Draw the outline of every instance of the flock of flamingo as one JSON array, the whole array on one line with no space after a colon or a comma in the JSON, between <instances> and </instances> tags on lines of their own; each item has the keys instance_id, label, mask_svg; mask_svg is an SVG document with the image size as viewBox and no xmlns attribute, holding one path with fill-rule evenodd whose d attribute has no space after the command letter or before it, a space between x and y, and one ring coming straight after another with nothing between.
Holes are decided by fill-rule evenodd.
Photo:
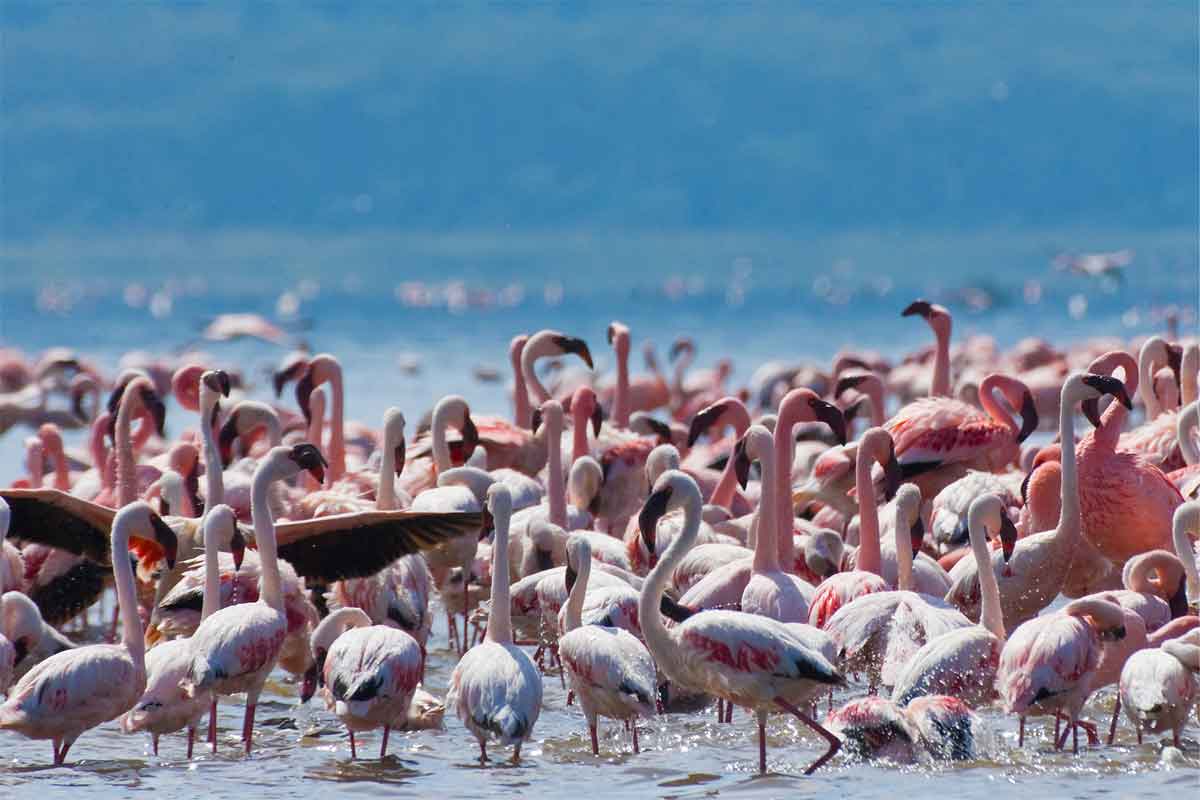
<instances>
[{"instance_id":1,"label":"flock of flamingo","mask_svg":"<svg viewBox=\"0 0 1200 800\"><path fill-rule=\"evenodd\" d=\"M143 364L110 379L91 362L58 348L31 362L11 350L0 353L0 431L27 425L25 475L0 494L0 731L51 742L57 766L83 733L114 720L127 733L185 734L188 759L207 718L207 746L218 751L217 703L244 694L243 748L253 752L257 700L275 669L292 675L302 704L316 695L346 728L352 758L364 732L381 730L381 759L392 731L440 727L447 708L477 740L481 762L490 743L519 752L535 735L548 673L565 682L598 754L600 718L622 721L637 754L642 720L713 705L721 725L741 706L757 723L760 771L767 771L767 715L791 714L818 739L812 773L842 750L861 759L971 759L979 752L980 708L1014 715L1023 747L1028 717L1053 718L1053 748L1103 746L1098 724L1113 703L1106 744L1114 744L1124 714L1129 737L1169 733L1173 747L1200 706L1200 629L1196 542L1200 525L1200 456L1196 440L1200 346L1150 337L1141 342L1089 341L1063 351L1031 339L1004 353L980 336L951 346L952 315L940 305L916 300L902 314L928 323L936 342L894 365L872 352L842 352L831 367L766 363L740 392L727 390L731 366L691 370L695 346L685 338L672 347L673 376L662 375L648 347L646 374L630 375L631 331L616 321L607 330L616 376L597 377L586 341L550 329L512 339L513 418L475 416L462 396L444 396L410 438L402 411L389 407L379 428L344 420L344 375L334 355L293 352L274 374L275 397L294 382L296 405L248 400L240 374L189 361ZM447 615L450 644L459 655L444 699L423 688L436 597ZM113 587L117 605L105 643L77 644L65 632ZM167 400L196 415L178 439L164 435ZM64 448L62 428L89 430L87 453Z\"/></svg>"}]
</instances>

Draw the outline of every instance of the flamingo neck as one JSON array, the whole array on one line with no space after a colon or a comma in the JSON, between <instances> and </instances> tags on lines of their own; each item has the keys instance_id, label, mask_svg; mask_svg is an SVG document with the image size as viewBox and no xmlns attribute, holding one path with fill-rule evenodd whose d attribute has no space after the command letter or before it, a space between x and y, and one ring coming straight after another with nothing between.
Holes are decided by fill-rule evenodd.
<instances>
[{"instance_id":1,"label":"flamingo neck","mask_svg":"<svg viewBox=\"0 0 1200 800\"><path fill-rule=\"evenodd\" d=\"M940 397L949 397L951 393L950 376L950 357L949 350L950 330L948 325L945 331L935 330L936 346L933 373L931 385L931 396Z\"/></svg>"},{"instance_id":2,"label":"flamingo neck","mask_svg":"<svg viewBox=\"0 0 1200 800\"><path fill-rule=\"evenodd\" d=\"M493 543L492 565L491 608L489 614L486 637L490 641L504 645L513 644L510 596L508 546L511 511L503 508L493 509L495 532Z\"/></svg>"},{"instance_id":3,"label":"flamingo neck","mask_svg":"<svg viewBox=\"0 0 1200 800\"><path fill-rule=\"evenodd\" d=\"M548 497L549 522L564 529L568 527L565 478L561 451L562 425L561 411L548 413L546 420L547 463Z\"/></svg>"},{"instance_id":4,"label":"flamingo neck","mask_svg":"<svg viewBox=\"0 0 1200 800\"><path fill-rule=\"evenodd\" d=\"M439 475L453 467L449 447L446 440L446 433L448 425L448 409L443 405L439 404L432 418L430 431L432 456L434 461L435 473Z\"/></svg>"},{"instance_id":5,"label":"flamingo neck","mask_svg":"<svg viewBox=\"0 0 1200 800\"><path fill-rule=\"evenodd\" d=\"M913 559L911 537L908 525L902 510L901 504L897 502L894 509L895 513L894 536L897 564L897 589L903 591L913 591Z\"/></svg>"},{"instance_id":6,"label":"flamingo neck","mask_svg":"<svg viewBox=\"0 0 1200 800\"><path fill-rule=\"evenodd\" d=\"M107 464L108 456L108 449L105 444L104 437L104 430L107 423L107 419L98 418L93 424L89 436L89 451L95 468L100 478L101 488L109 488Z\"/></svg>"},{"instance_id":7,"label":"flamingo neck","mask_svg":"<svg viewBox=\"0 0 1200 800\"><path fill-rule=\"evenodd\" d=\"M281 581L278 562L275 529L268 498L268 490L276 478L268 460L256 471L252 480L251 512L256 541L261 567L261 600L282 615L284 611Z\"/></svg>"},{"instance_id":8,"label":"flamingo neck","mask_svg":"<svg viewBox=\"0 0 1200 800\"><path fill-rule=\"evenodd\" d=\"M1147 421L1153 420L1162 413L1163 409L1154 391L1154 376L1156 361L1144 347L1139 359L1138 368L1138 383L1137 390L1141 397L1145 411L1145 417Z\"/></svg>"},{"instance_id":9,"label":"flamingo neck","mask_svg":"<svg viewBox=\"0 0 1200 800\"><path fill-rule=\"evenodd\" d=\"M582 625L582 613L591 567L591 558L589 553L586 559L581 559L581 563L576 566L577 576L568 597L565 614L565 633L574 630Z\"/></svg>"},{"instance_id":10,"label":"flamingo neck","mask_svg":"<svg viewBox=\"0 0 1200 800\"><path fill-rule=\"evenodd\" d=\"M538 378L534 368L536 360L542 355L540 346L527 344L521 354L521 370L528 393L532 394L534 401L539 405L551 399L550 394Z\"/></svg>"},{"instance_id":11,"label":"flamingo neck","mask_svg":"<svg viewBox=\"0 0 1200 800\"><path fill-rule=\"evenodd\" d=\"M117 470L116 480L117 500L117 508L123 507L137 500L136 461L131 432L132 420L136 410L138 388L132 380L124 391L119 405L115 427ZM142 422L142 428L148 428L150 424L148 420Z\"/></svg>"},{"instance_id":12,"label":"flamingo neck","mask_svg":"<svg viewBox=\"0 0 1200 800\"><path fill-rule=\"evenodd\" d=\"M523 350L523 346L513 346L510 350L510 357L514 375L514 422L517 427L526 430L530 429L532 412L529 400L528 390L521 366L521 355Z\"/></svg>"},{"instance_id":13,"label":"flamingo neck","mask_svg":"<svg viewBox=\"0 0 1200 800\"><path fill-rule=\"evenodd\" d=\"M1189 521L1187 513L1177 513L1174 518L1173 525L1173 542L1176 554L1181 561L1186 577L1186 593L1190 604L1194 604L1200 601L1200 574L1197 567L1194 545L1189 534Z\"/></svg>"},{"instance_id":14,"label":"flamingo neck","mask_svg":"<svg viewBox=\"0 0 1200 800\"><path fill-rule=\"evenodd\" d=\"M710 504L721 506L732 512L732 504L736 495L737 480L734 462L731 452L717 484L709 500ZM732 407L739 410L734 413L732 423L735 430L735 438L739 439L745 435L750 423L749 414L740 403Z\"/></svg>"},{"instance_id":15,"label":"flamingo neck","mask_svg":"<svg viewBox=\"0 0 1200 800\"><path fill-rule=\"evenodd\" d=\"M1061 474L1061 507L1056 538L1063 540L1073 547L1081 532L1081 512L1078 485L1078 471L1076 459L1076 448L1074 424L1074 408L1076 404L1072 397L1072 402L1061 402L1060 407Z\"/></svg>"},{"instance_id":16,"label":"flamingo neck","mask_svg":"<svg viewBox=\"0 0 1200 800\"><path fill-rule=\"evenodd\" d=\"M617 347L617 375L613 411L613 421L616 426L622 428L628 428L630 412L629 383L628 358L629 353L628 342L624 348Z\"/></svg>"},{"instance_id":17,"label":"flamingo neck","mask_svg":"<svg viewBox=\"0 0 1200 800\"><path fill-rule=\"evenodd\" d=\"M215 399L208 396L211 391L201 381L200 416L200 426L203 448L203 457L205 465L206 505L210 508L223 502L223 470L218 449L213 434L212 418Z\"/></svg>"},{"instance_id":18,"label":"flamingo neck","mask_svg":"<svg viewBox=\"0 0 1200 800\"><path fill-rule=\"evenodd\" d=\"M144 637L137 608L136 591L132 567L129 556L129 517L119 514L114 523L111 535L111 556L119 610L122 623L122 644L130 654L139 672L144 671Z\"/></svg>"},{"instance_id":19,"label":"flamingo neck","mask_svg":"<svg viewBox=\"0 0 1200 800\"><path fill-rule=\"evenodd\" d=\"M219 554L219 536L215 525L209 525L207 516L203 523L205 580L201 615L201 620L206 619L221 608L220 593ZM209 505L210 512L214 506Z\"/></svg>"},{"instance_id":20,"label":"flamingo neck","mask_svg":"<svg viewBox=\"0 0 1200 800\"><path fill-rule=\"evenodd\" d=\"M1182 358L1181 371L1181 385L1180 389L1181 405L1186 406L1196 402L1200 397L1200 346L1194 343L1186 347Z\"/></svg>"},{"instance_id":21,"label":"flamingo neck","mask_svg":"<svg viewBox=\"0 0 1200 800\"><path fill-rule=\"evenodd\" d=\"M572 442L572 460L574 461L589 454L588 437L587 428L589 421L587 417L581 414L577 414L573 419ZM572 408L574 411L574 404Z\"/></svg>"},{"instance_id":22,"label":"flamingo neck","mask_svg":"<svg viewBox=\"0 0 1200 800\"><path fill-rule=\"evenodd\" d=\"M684 383L686 371L690 368L694 357L692 350L686 347L680 354L674 366L673 389L678 398L682 398L684 391Z\"/></svg>"},{"instance_id":23,"label":"flamingo neck","mask_svg":"<svg viewBox=\"0 0 1200 800\"><path fill-rule=\"evenodd\" d=\"M775 465L776 543L779 563L787 566L789 572L794 562L792 489L791 478L794 454L793 427L798 421L795 414L785 404L781 404L775 432Z\"/></svg>"},{"instance_id":24,"label":"flamingo neck","mask_svg":"<svg viewBox=\"0 0 1200 800\"><path fill-rule=\"evenodd\" d=\"M885 423L885 396L883 382L873 373L861 384L860 389L869 399L871 406L871 413L872 427L882 427Z\"/></svg>"},{"instance_id":25,"label":"flamingo neck","mask_svg":"<svg viewBox=\"0 0 1200 800\"><path fill-rule=\"evenodd\" d=\"M973 507L969 512L968 520L970 544L976 563L980 584L982 603L980 625L1002 641L1006 638L1002 609L997 580L992 565L992 554L987 542L984 522L980 510Z\"/></svg>"},{"instance_id":26,"label":"flamingo neck","mask_svg":"<svg viewBox=\"0 0 1200 800\"><path fill-rule=\"evenodd\" d=\"M69 469L64 450L60 440L49 454L54 462L54 487L60 491L67 492L70 488L70 480Z\"/></svg>"},{"instance_id":27,"label":"flamingo neck","mask_svg":"<svg viewBox=\"0 0 1200 800\"><path fill-rule=\"evenodd\" d=\"M699 533L702 505L699 492L689 494L685 502L683 528L645 579L640 593L638 611L644 640L658 666L669 676L679 673L680 649L666 628L660 613L660 604L666 585L676 566L693 544Z\"/></svg>"},{"instance_id":28,"label":"flamingo neck","mask_svg":"<svg viewBox=\"0 0 1200 800\"><path fill-rule=\"evenodd\" d=\"M317 400L314 404L310 402L310 410L311 418L307 434L308 441L314 444L320 449L324 449L323 441L324 429L324 400ZM306 472L299 479L311 490L321 489L321 484L310 474ZM327 474L328 479L332 479L332 469ZM314 392L313 397L322 397Z\"/></svg>"},{"instance_id":29,"label":"flamingo neck","mask_svg":"<svg viewBox=\"0 0 1200 800\"><path fill-rule=\"evenodd\" d=\"M866 448L860 446L856 461L856 491L858 496L860 541L857 553L856 569L881 575L880 535L876 493L871 474L871 467L875 460L867 456ZM897 558L902 557L897 552Z\"/></svg>"},{"instance_id":30,"label":"flamingo neck","mask_svg":"<svg viewBox=\"0 0 1200 800\"><path fill-rule=\"evenodd\" d=\"M979 399L986 413L994 420L1008 428L1015 436L1020 429L1017 423L1004 407L996 401L995 393L1002 385L1002 377L997 375L989 375L981 383L979 389Z\"/></svg>"},{"instance_id":31,"label":"flamingo neck","mask_svg":"<svg viewBox=\"0 0 1200 800\"><path fill-rule=\"evenodd\" d=\"M753 547L754 553L752 568L755 573L765 573L778 572L780 568L777 537L782 534L775 518L776 508L774 495L775 489L774 468L772 453L760 459L762 496L757 510L755 522L758 529ZM790 538L792 533L789 529L786 535ZM730 461L734 460L731 454Z\"/></svg>"},{"instance_id":32,"label":"flamingo neck","mask_svg":"<svg viewBox=\"0 0 1200 800\"><path fill-rule=\"evenodd\" d=\"M1196 401L1192 401L1178 415L1177 424L1177 437L1182 456L1187 465L1194 465L1200 463L1200 449L1197 445L1195 435L1200 419L1200 408Z\"/></svg>"},{"instance_id":33,"label":"flamingo neck","mask_svg":"<svg viewBox=\"0 0 1200 800\"><path fill-rule=\"evenodd\" d=\"M397 500L395 490L395 451L397 444L395 437L389 427L385 425L383 447L381 454L380 470L377 478L376 506L377 510L394 510L397 506Z\"/></svg>"}]
</instances>

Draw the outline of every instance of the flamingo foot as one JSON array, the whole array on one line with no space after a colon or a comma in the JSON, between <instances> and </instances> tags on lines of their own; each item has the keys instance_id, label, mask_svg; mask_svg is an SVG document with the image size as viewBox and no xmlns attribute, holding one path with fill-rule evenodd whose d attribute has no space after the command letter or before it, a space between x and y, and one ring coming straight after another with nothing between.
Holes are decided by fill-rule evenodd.
<instances>
[{"instance_id":1,"label":"flamingo foot","mask_svg":"<svg viewBox=\"0 0 1200 800\"><path fill-rule=\"evenodd\" d=\"M810 775L828 761L840 750L841 742L838 738L814 720L785 700L777 697L774 702L785 710L794 715L820 735L829 743L829 750L805 770L804 775Z\"/></svg>"},{"instance_id":2,"label":"flamingo foot","mask_svg":"<svg viewBox=\"0 0 1200 800\"><path fill-rule=\"evenodd\" d=\"M572 706L574 699L574 694L573 690L568 692L566 703L567 706Z\"/></svg>"},{"instance_id":3,"label":"flamingo foot","mask_svg":"<svg viewBox=\"0 0 1200 800\"><path fill-rule=\"evenodd\" d=\"M514 747L511 763L514 765L520 764L520 755L521 743L518 742Z\"/></svg>"}]
</instances>

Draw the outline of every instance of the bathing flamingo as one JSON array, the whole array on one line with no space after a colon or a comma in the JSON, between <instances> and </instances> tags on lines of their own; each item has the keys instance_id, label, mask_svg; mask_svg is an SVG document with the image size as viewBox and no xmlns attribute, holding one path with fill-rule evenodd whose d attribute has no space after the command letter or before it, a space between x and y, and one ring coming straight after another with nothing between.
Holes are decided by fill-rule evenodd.
<instances>
[{"instance_id":1,"label":"bathing flamingo","mask_svg":"<svg viewBox=\"0 0 1200 800\"><path fill-rule=\"evenodd\" d=\"M494 736L503 745L513 745L513 762L519 761L521 744L531 736L541 710L542 700L541 676L530 657L513 643L510 606L507 549L508 530L511 513L511 499L507 488L500 484L488 488L487 507L496 525L493 552L491 603L485 640L465 653L451 675L447 703L455 707L459 718L478 740L481 762L487 762L486 740Z\"/></svg>"},{"instance_id":2,"label":"bathing flamingo","mask_svg":"<svg viewBox=\"0 0 1200 800\"><path fill-rule=\"evenodd\" d=\"M670 509L681 508L686 518L683 529L651 571L643 587L639 607L639 617L647 645L658 666L674 684L711 693L726 702L754 709L758 715L760 772L766 773L766 715L777 708L793 714L827 741L830 748L805 771L808 775L830 759L841 746L836 738L799 708L833 687L845 685L845 679L825 657L807 645L783 623L758 615L726 610L701 611L668 631L658 611L666 583L681 557L697 539L703 500L695 481L680 471L668 471L659 477L639 516L639 527L647 537L655 531L658 519Z\"/></svg>"},{"instance_id":3,"label":"bathing flamingo","mask_svg":"<svg viewBox=\"0 0 1200 800\"><path fill-rule=\"evenodd\" d=\"M149 539L164 550L169 565L174 562L175 536L143 501L134 501L118 511L112 524L111 558L123 626L121 644L103 644L71 649L48 658L25 675L12 689L6 702L0 706L0 729L14 730L30 738L53 740L55 766L63 763L71 746L82 733L126 712L134 705L146 685L143 635L136 606L133 569L128 556L130 540L134 537Z\"/></svg>"}]
</instances>

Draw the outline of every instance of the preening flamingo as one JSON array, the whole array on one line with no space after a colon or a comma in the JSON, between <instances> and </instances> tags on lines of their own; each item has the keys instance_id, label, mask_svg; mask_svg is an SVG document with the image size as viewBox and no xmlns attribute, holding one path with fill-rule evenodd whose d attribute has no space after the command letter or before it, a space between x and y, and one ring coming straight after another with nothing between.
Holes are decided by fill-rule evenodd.
<instances>
[{"instance_id":1,"label":"preening flamingo","mask_svg":"<svg viewBox=\"0 0 1200 800\"><path fill-rule=\"evenodd\" d=\"M1200 696L1200 629L1193 629L1189 634L1164 642L1160 647L1143 649L1131 655L1124 665L1119 680L1119 704L1135 727L1138 743L1142 744L1144 732L1160 733L1170 730L1172 734L1172 743L1177 748L1181 747L1181 732Z\"/></svg>"},{"instance_id":2,"label":"preening flamingo","mask_svg":"<svg viewBox=\"0 0 1200 800\"><path fill-rule=\"evenodd\" d=\"M9 591L0 596L0 637L5 637L14 648L11 678L16 680L50 656L77 647L74 643L55 628L44 621L35 603L26 595L18 591Z\"/></svg>"},{"instance_id":3,"label":"preening flamingo","mask_svg":"<svg viewBox=\"0 0 1200 800\"><path fill-rule=\"evenodd\" d=\"M488 488L487 506L495 525L492 572L491 603L485 640L465 653L456 666L451 676L447 703L454 706L459 718L478 740L481 762L487 762L486 741L494 736L502 745L513 745L513 762L519 761L521 744L530 737L541 710L542 700L541 676L529 656L513 643L509 591L507 543L511 513L511 499L507 487L496 485Z\"/></svg>"},{"instance_id":4,"label":"preening flamingo","mask_svg":"<svg viewBox=\"0 0 1200 800\"><path fill-rule=\"evenodd\" d=\"M122 622L122 643L114 645L101 644L67 650L48 658L19 680L0 709L0 729L14 730L29 738L53 740L55 766L63 763L71 746L83 732L115 718L132 708L146 685L143 636L136 605L133 569L127 554L131 537L147 538L164 549L169 566L174 562L175 535L142 501L134 501L118 511L112 525L111 558Z\"/></svg>"},{"instance_id":5,"label":"preening flamingo","mask_svg":"<svg viewBox=\"0 0 1200 800\"><path fill-rule=\"evenodd\" d=\"M660 517L670 509L682 508L685 520L683 529L648 575L641 594L638 612L646 643L660 670L681 687L705 691L727 702L756 710L759 724L760 772L766 772L766 746L765 723L768 712L778 708L791 713L827 740L830 748L805 771L808 775L830 759L840 747L838 740L799 708L830 688L846 684L844 678L824 656L809 647L783 623L758 615L722 610L699 612L668 631L658 610L667 581L683 554L695 543L699 530L703 499L694 481L682 472L670 471L660 476L639 517L639 526L644 535L651 536Z\"/></svg>"},{"instance_id":6,"label":"preening flamingo","mask_svg":"<svg viewBox=\"0 0 1200 800\"><path fill-rule=\"evenodd\" d=\"M654 716L657 687L654 662L645 646L627 630L609 625L583 625L582 617L591 567L591 554L588 538L574 534L567 543L568 563L566 578L570 594L565 608L565 629L558 641L558 649L571 689L578 700L588 725L594 755L598 755L597 717L602 716L623 720L633 728L633 753L639 753L637 719Z\"/></svg>"}]
</instances>

